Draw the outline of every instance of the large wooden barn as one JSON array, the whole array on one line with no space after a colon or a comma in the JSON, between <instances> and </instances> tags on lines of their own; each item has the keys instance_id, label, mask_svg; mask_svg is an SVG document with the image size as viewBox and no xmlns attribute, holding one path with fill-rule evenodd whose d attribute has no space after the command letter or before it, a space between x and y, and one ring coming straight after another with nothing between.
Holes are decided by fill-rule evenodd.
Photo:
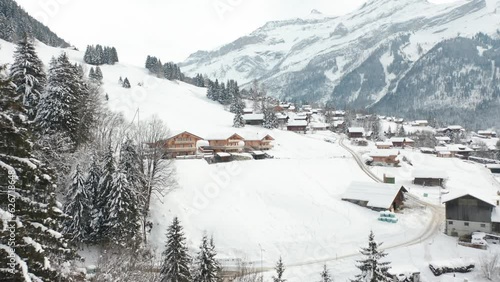
<instances>
[{"instance_id":1,"label":"large wooden barn","mask_svg":"<svg viewBox=\"0 0 500 282\"><path fill-rule=\"evenodd\" d=\"M377 183L353 182L342 196L342 200L346 201L365 207L378 211L390 210L393 211L400 209L404 203L404 193L408 192L404 187L393 184Z\"/></svg>"},{"instance_id":2,"label":"large wooden barn","mask_svg":"<svg viewBox=\"0 0 500 282\"><path fill-rule=\"evenodd\" d=\"M496 233L500 232L500 221L499 210L495 204L487 199L481 196L474 195L467 193L447 199L444 201L446 208L446 227L445 234L452 236L459 236L468 235L475 231L490 233Z\"/></svg>"},{"instance_id":3,"label":"large wooden barn","mask_svg":"<svg viewBox=\"0 0 500 282\"><path fill-rule=\"evenodd\" d=\"M444 171L432 169L415 169L413 172L413 184L417 185L426 186L444 186L444 183L447 178L448 177L446 172Z\"/></svg>"}]
</instances>

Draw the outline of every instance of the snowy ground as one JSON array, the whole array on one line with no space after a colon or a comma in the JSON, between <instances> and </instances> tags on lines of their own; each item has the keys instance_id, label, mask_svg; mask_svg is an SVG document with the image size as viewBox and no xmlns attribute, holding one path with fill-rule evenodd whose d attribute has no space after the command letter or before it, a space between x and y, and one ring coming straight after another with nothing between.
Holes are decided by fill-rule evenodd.
<instances>
[{"instance_id":1,"label":"snowy ground","mask_svg":"<svg viewBox=\"0 0 500 282\"><path fill-rule=\"evenodd\" d=\"M231 127L233 115L224 110L222 106L205 98L206 90L182 83L161 80L148 75L144 69L120 64L102 67L105 93L109 96L109 105L113 110L120 111L130 120L138 117L142 120L155 114L168 123L172 130L186 130L203 137L214 132L228 134L236 132L242 134L270 133L276 140L274 149L268 152L276 158L270 160L250 161L211 165L202 160L176 160L178 188L162 199L155 199L152 208L153 229L150 242L159 251L163 250L166 229L174 216L178 216L184 225L191 249L196 249L204 231L214 235L216 245L222 258L243 258L254 262L258 268L261 260L264 267L272 267L280 255L289 267L286 274L289 282L317 280L323 260L332 260L329 265L337 281L343 281L357 273L354 266L357 250L366 244L369 231L374 230L377 239L390 247L416 238L423 232L431 218L429 211L419 208L409 209L398 215L399 221L396 225L377 221L378 213L340 200L340 196L352 181L372 181L359 168L351 155L336 143L325 142L325 138L336 141L339 137L330 133L318 133L305 136L279 130L270 131L250 126L237 130ZM391 249L389 259L395 263L413 264L423 271L425 281L449 281L446 277L434 278L427 269L429 260L454 258L458 255L476 257L482 252L456 246L456 239L438 235L434 239L409 247ZM441 160L410 151L404 151L416 166L434 165L450 170L449 186L456 190L474 187L493 193L497 185L481 166L456 160ZM412 193L421 194L420 188L409 185L410 166L390 170L401 183L409 186ZM60 54L61 50L39 44L39 53L47 65L51 56ZM1 41L0 62L9 62L14 48L11 44ZM132 89L123 89L118 83L119 76L130 79ZM68 50L71 60L82 63L83 53ZM389 168L373 168L374 172L381 175ZM475 278L480 273L476 271L465 276ZM306 266L298 266L306 263L314 263Z\"/></svg>"}]
</instances>

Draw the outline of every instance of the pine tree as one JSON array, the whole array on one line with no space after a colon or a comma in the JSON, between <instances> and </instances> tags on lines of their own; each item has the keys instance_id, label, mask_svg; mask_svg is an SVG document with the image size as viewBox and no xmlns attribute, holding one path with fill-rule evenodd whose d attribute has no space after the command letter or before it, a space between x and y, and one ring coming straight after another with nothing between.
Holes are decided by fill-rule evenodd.
<instances>
[{"instance_id":1,"label":"pine tree","mask_svg":"<svg viewBox=\"0 0 500 282\"><path fill-rule=\"evenodd\" d=\"M277 276L272 276L273 282L286 282L286 279L283 278L284 270L285 272L285 267L282 261L282 260L281 256L275 267L276 272Z\"/></svg>"},{"instance_id":2,"label":"pine tree","mask_svg":"<svg viewBox=\"0 0 500 282\"><path fill-rule=\"evenodd\" d=\"M44 71L44 67L36 52L32 39L31 40L26 34L22 39L18 41L16 50L14 54L14 62L10 69L10 75L11 79L17 87L16 91L22 95L22 103L27 112L29 119L33 120L36 116L37 109L40 98L47 81L46 75Z\"/></svg>"},{"instance_id":3,"label":"pine tree","mask_svg":"<svg viewBox=\"0 0 500 282\"><path fill-rule=\"evenodd\" d=\"M64 233L69 235L72 241L79 243L86 243L90 239L91 229L91 220L92 202L91 191L87 190L91 187L86 185L84 176L79 166L78 165L73 175L73 181L67 193L64 211L70 217L65 223Z\"/></svg>"},{"instance_id":4,"label":"pine tree","mask_svg":"<svg viewBox=\"0 0 500 282\"><path fill-rule=\"evenodd\" d=\"M388 255L384 252L378 250L381 244L375 241L373 231L371 231L369 237L368 244L368 248L362 248L360 252L366 258L358 261L358 265L356 267L360 269L362 273L356 276L353 282L387 282L392 281L388 273L390 266L390 262L381 262L380 260Z\"/></svg>"},{"instance_id":5,"label":"pine tree","mask_svg":"<svg viewBox=\"0 0 500 282\"><path fill-rule=\"evenodd\" d=\"M327 268L326 264L325 264L322 272L321 273L321 278L320 282L333 282L333 280L328 269Z\"/></svg>"},{"instance_id":6,"label":"pine tree","mask_svg":"<svg viewBox=\"0 0 500 282\"><path fill-rule=\"evenodd\" d=\"M81 85L78 85L80 81L77 70L69 61L67 56L64 52L60 57L52 60L49 72L47 87L40 101L36 119L36 123L40 128L43 134L52 134L56 131L67 135L72 141L76 143L78 134L78 130L80 122L78 108L80 105L80 97Z\"/></svg>"},{"instance_id":7,"label":"pine tree","mask_svg":"<svg viewBox=\"0 0 500 282\"><path fill-rule=\"evenodd\" d=\"M122 87L125 88L131 88L130 82L129 82L128 78L125 78L123 81Z\"/></svg>"},{"instance_id":8,"label":"pine tree","mask_svg":"<svg viewBox=\"0 0 500 282\"><path fill-rule=\"evenodd\" d=\"M0 67L0 197L7 200L0 201L0 211L3 220L0 221L0 264L6 266L13 260L18 263L12 273L7 267L0 267L0 277L7 281L69 281L59 267L75 258L76 254L65 237L60 236L62 219L65 215L60 212L59 205L55 200L53 177L52 171L43 163L34 158L26 122L24 115L25 111L19 98L19 94L15 91L15 85L8 80L4 74L5 67ZM16 235L11 242L11 231ZM10 204L15 203L15 208ZM16 248L12 248L14 242Z\"/></svg>"},{"instance_id":9,"label":"pine tree","mask_svg":"<svg viewBox=\"0 0 500 282\"><path fill-rule=\"evenodd\" d=\"M121 247L136 247L141 237L139 233L140 229L140 211L137 198L137 194L135 190L127 180L127 176L123 170L119 169L112 176L112 182L106 197L106 202L104 206L105 214L108 216L103 219L104 234L106 240Z\"/></svg>"},{"instance_id":10,"label":"pine tree","mask_svg":"<svg viewBox=\"0 0 500 282\"><path fill-rule=\"evenodd\" d=\"M113 177L116 171L116 166L112 148L110 146L103 157L102 164L103 164L100 175L97 190L94 210L92 216L92 230L93 228L92 240L97 243L106 243L107 241L106 235L108 231L105 225L106 220L110 217L110 212L107 205L110 195L113 190Z\"/></svg>"},{"instance_id":11,"label":"pine tree","mask_svg":"<svg viewBox=\"0 0 500 282\"><path fill-rule=\"evenodd\" d=\"M397 135L400 137L405 137L406 135L406 133L403 125L398 125Z\"/></svg>"},{"instance_id":12,"label":"pine tree","mask_svg":"<svg viewBox=\"0 0 500 282\"><path fill-rule=\"evenodd\" d=\"M194 282L215 282L219 281L219 273L221 269L219 262L215 258L217 254L215 248L213 241L213 237L209 240L206 234L203 236L202 243L200 246L200 250L197 255L195 263L195 267Z\"/></svg>"},{"instance_id":13,"label":"pine tree","mask_svg":"<svg viewBox=\"0 0 500 282\"><path fill-rule=\"evenodd\" d=\"M241 128L245 126L245 121L241 113L236 113L233 120L233 127L237 128Z\"/></svg>"},{"instance_id":14,"label":"pine tree","mask_svg":"<svg viewBox=\"0 0 500 282\"><path fill-rule=\"evenodd\" d=\"M91 67L89 73L89 78L92 80L96 80L95 71L93 67Z\"/></svg>"},{"instance_id":15,"label":"pine tree","mask_svg":"<svg viewBox=\"0 0 500 282\"><path fill-rule=\"evenodd\" d=\"M163 253L164 259L161 269L161 282L189 282L192 280L189 268L190 261L191 261L185 241L186 240L183 231L183 229L177 217L175 217L171 226L168 227L167 236L166 248Z\"/></svg>"},{"instance_id":16,"label":"pine tree","mask_svg":"<svg viewBox=\"0 0 500 282\"><path fill-rule=\"evenodd\" d=\"M264 117L264 119L263 126L268 129L273 129L278 127L278 120L276 116L276 114L274 110L271 106L265 104L263 101L262 106Z\"/></svg>"}]
</instances>

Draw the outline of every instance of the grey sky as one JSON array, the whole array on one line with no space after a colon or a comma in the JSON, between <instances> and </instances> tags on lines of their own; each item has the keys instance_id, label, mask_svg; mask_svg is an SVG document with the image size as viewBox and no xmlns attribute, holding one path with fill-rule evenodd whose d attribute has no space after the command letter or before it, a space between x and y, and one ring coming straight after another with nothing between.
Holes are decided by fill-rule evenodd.
<instances>
[{"instance_id":1,"label":"grey sky","mask_svg":"<svg viewBox=\"0 0 500 282\"><path fill-rule=\"evenodd\" d=\"M268 21L307 16L313 8L329 15L341 15L355 10L367 0L232 0L80 0L79 0L15 0L33 16L46 24L59 35L80 49L84 49L87 44L98 44L117 46L121 61L141 65L148 54L158 56L164 61L182 61L190 54L198 50L209 50L229 42L256 29ZM452 2L456 0L430 0L430 2Z\"/></svg>"}]
</instances>

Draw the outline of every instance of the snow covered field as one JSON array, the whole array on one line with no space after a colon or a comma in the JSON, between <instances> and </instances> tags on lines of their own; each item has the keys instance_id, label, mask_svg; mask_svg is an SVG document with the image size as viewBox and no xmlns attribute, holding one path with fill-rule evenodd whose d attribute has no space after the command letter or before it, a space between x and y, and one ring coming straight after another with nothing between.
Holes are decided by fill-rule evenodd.
<instances>
[{"instance_id":1,"label":"snow covered field","mask_svg":"<svg viewBox=\"0 0 500 282\"><path fill-rule=\"evenodd\" d=\"M182 83L158 79L148 75L145 69L119 64L112 66L102 66L104 77L104 91L109 97L109 105L113 110L122 111L129 120L139 117L142 121L152 115L157 115L166 122L172 130L185 130L201 136L215 133L270 134L276 139L274 149L269 152L275 159L210 165L202 160L176 160L178 188L161 199L155 199L152 208L153 227L150 241L160 253L163 249L166 229L174 216L178 216L185 227L190 249L196 249L204 231L213 234L221 258L244 258L260 267L261 259L264 267L272 267L280 255L289 267L285 273L289 282L318 280L323 260L327 260L336 281L343 281L357 273L354 264L359 247L366 245L369 230L373 230L377 239L389 247L415 239L425 230L431 218L430 210L415 207L398 214L399 222L395 224L378 222L378 213L340 200L341 195L352 181L372 181L358 166L352 156L337 143L324 142L325 137L334 140L340 137L330 133L302 135L279 130L265 130L259 127L232 128L232 114L224 110L222 106L205 98L206 90ZM454 258L458 256L477 257L483 252L458 246L455 239L440 234L431 240L415 245L390 249L388 259L395 264L411 264L422 270L424 281L454 281L445 276L435 278L426 267L430 260ZM412 162L414 167L427 166L446 169L451 177L447 184L452 192L475 187L491 196L499 186L482 166L453 159L442 160L405 149L404 153ZM412 167L404 164L402 168L373 168L374 173L381 176L385 171L395 175L398 182L410 188L410 192L421 196L423 191L410 183ZM39 44L38 52L47 66L51 56L59 54L61 50ZM14 46L1 40L0 62L10 62ZM67 51L71 60L82 63L83 52ZM124 89L118 83L119 76L130 79L132 89ZM428 199L437 204L438 191L430 191ZM479 270L470 274L457 276L473 278L479 276Z\"/></svg>"}]
</instances>

